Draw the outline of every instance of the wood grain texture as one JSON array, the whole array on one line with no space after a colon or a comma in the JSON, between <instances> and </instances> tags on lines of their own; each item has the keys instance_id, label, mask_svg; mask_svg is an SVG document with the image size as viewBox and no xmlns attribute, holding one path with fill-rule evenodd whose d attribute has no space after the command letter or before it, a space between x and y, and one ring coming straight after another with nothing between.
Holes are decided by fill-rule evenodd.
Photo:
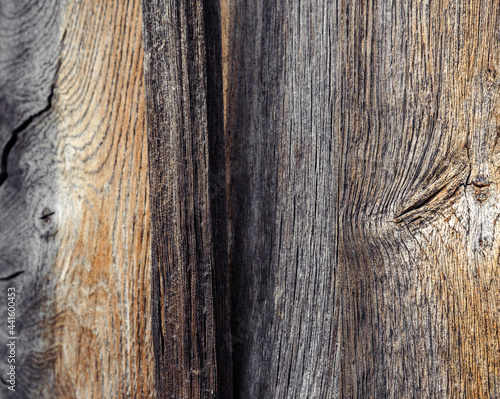
<instances>
[{"instance_id":1,"label":"wood grain texture","mask_svg":"<svg viewBox=\"0 0 500 399\"><path fill-rule=\"evenodd\" d=\"M388 3L355 4L342 12L352 27L345 32L347 50L343 61L344 77L352 101L345 116L346 131L342 156L345 161L341 185L345 188L341 204L340 221L343 231L341 267L345 270L343 318L347 322L343 330L342 392L344 396L490 398L500 396L499 308L497 210L498 183L496 139L500 128L498 117L500 4L496 1L447 1L443 2L403 2L397 8Z\"/></svg>"},{"instance_id":2,"label":"wood grain texture","mask_svg":"<svg viewBox=\"0 0 500 399\"><path fill-rule=\"evenodd\" d=\"M2 1L0 9L0 144L2 153L0 177L0 212L5 215L4 222L0 224L0 288L3 298L7 298L7 287L16 288L16 331L18 335L18 344L16 350L16 392L7 395L8 346L7 302L3 301L0 310L2 325L0 337L1 397L23 398L48 394L42 382L50 378L50 368L54 365L49 343L38 325L53 317L51 300L45 302L45 296L51 296L51 288L45 286L43 281L50 272L60 240L54 233L51 222L47 223L41 218L46 207L54 208L58 188L54 181L56 165L52 144L54 135L54 120L49 118L54 96L54 81L57 74L61 32L61 5L55 1L48 1L41 7L36 2L22 1ZM45 135L44 139L36 139L35 127ZM34 25L32 29L25 29L30 22ZM40 166L34 169L35 159Z\"/></svg>"},{"instance_id":3,"label":"wood grain texture","mask_svg":"<svg viewBox=\"0 0 500 399\"><path fill-rule=\"evenodd\" d=\"M340 53L340 10L334 2L300 2L229 1L222 1L225 86L225 116L230 177L229 205L231 240L230 253L232 277L232 327L235 398L324 398L337 396L339 380L339 295L338 256L339 166L342 87L338 68Z\"/></svg>"},{"instance_id":4,"label":"wood grain texture","mask_svg":"<svg viewBox=\"0 0 500 399\"><path fill-rule=\"evenodd\" d=\"M232 323L235 397L406 398L500 398L500 313L498 197L499 172L500 4L494 0L279 2L222 0L225 119L229 165L230 265L232 273Z\"/></svg>"},{"instance_id":5,"label":"wood grain texture","mask_svg":"<svg viewBox=\"0 0 500 399\"><path fill-rule=\"evenodd\" d=\"M225 168L223 126L220 14L219 1L153 0L143 2L145 65L149 154L152 234L153 302L153 326L158 398L232 398L227 255L225 183Z\"/></svg>"},{"instance_id":6,"label":"wood grain texture","mask_svg":"<svg viewBox=\"0 0 500 399\"><path fill-rule=\"evenodd\" d=\"M136 1L5 1L0 4L0 107L0 143L3 149L0 209L8 221L0 225L0 260L2 293L13 284L18 292L17 315L18 346L16 395L8 396L23 398L76 398L155 397L151 333L149 200L147 172L147 140L145 128L145 97L142 79L143 63L140 2ZM0 362L4 368L6 356L2 355ZM0 387L5 398L6 387Z\"/></svg>"}]
</instances>

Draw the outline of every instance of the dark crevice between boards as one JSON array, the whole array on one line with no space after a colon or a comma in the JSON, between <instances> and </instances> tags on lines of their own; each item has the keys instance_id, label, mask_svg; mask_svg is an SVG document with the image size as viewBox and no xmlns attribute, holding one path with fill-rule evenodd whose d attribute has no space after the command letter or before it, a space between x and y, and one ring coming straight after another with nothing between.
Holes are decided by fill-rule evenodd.
<instances>
[{"instance_id":1,"label":"dark crevice between boards","mask_svg":"<svg viewBox=\"0 0 500 399\"><path fill-rule=\"evenodd\" d=\"M228 398L232 396L232 377L233 369L230 318L229 283L229 272L227 246L228 234L227 228L226 174L224 123L223 105L221 23L220 2L206 1L203 5L203 19L205 29L206 67L206 91L208 150L208 176L210 184L208 186L210 202L210 216L214 263L212 271L213 284L212 289L212 295L215 306L214 313L214 319L216 331L215 342L217 365L217 385L219 390L218 396Z\"/></svg>"}]
</instances>

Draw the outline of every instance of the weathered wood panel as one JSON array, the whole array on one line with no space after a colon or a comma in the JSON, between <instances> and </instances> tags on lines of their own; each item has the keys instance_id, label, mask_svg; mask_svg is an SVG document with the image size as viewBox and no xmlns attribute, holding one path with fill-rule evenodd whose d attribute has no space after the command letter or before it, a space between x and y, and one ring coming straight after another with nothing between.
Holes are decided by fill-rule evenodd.
<instances>
[{"instance_id":1,"label":"weathered wood panel","mask_svg":"<svg viewBox=\"0 0 500 399\"><path fill-rule=\"evenodd\" d=\"M47 386L42 386L40 382L49 379L54 358L49 351L50 343L37 325L53 317L54 313L51 308L53 301L44 301L44 297L52 292L43 282L50 270L60 243L59 235L54 236L53 222L44 223L44 209L55 209L58 188L54 181L56 165L52 144L54 135L54 118L49 119L54 98L54 81L57 74L61 35L61 6L55 1L47 1L44 7L29 1L2 1L0 7L0 140L2 153L0 177L0 211L4 217L4 222L0 224L0 290L3 300L0 307L1 327L0 335L1 397L21 398L48 395ZM17 335L15 373L16 391L8 395L7 385L8 357L10 351L8 347L7 296L9 287L15 288L16 320L13 332ZM39 135L33 131L37 125ZM29 23L34 29L26 29Z\"/></svg>"},{"instance_id":2,"label":"weathered wood panel","mask_svg":"<svg viewBox=\"0 0 500 399\"><path fill-rule=\"evenodd\" d=\"M339 301L338 234L340 156L343 90L339 67L341 54L340 9L334 2L300 2L231 1L222 1L225 78L225 116L229 165L231 173L229 206L231 223L232 327L235 398L312 397L323 398L336 396L339 382Z\"/></svg>"},{"instance_id":3,"label":"weathered wood panel","mask_svg":"<svg viewBox=\"0 0 500 399\"><path fill-rule=\"evenodd\" d=\"M159 397L231 397L233 369L235 397L362 397L391 398L412 397L491 398L500 396L500 305L498 215L500 104L500 2L491 0L284 2L222 0L224 92L221 87L219 13L217 1L144 1L153 240L149 239L149 206L139 3L133 1L122 4L86 1L4 1L0 5L0 143L2 150L0 177L0 289L17 288L17 397L146 397L154 395L152 343L155 339L156 381ZM224 149L229 163L229 250L226 254L225 176ZM227 258L231 265L232 358L228 327ZM222 91L227 145L222 134ZM4 377L7 353L1 352L0 366ZM149 245L153 248L151 281L149 271Z\"/></svg>"},{"instance_id":4,"label":"weathered wood panel","mask_svg":"<svg viewBox=\"0 0 500 399\"><path fill-rule=\"evenodd\" d=\"M144 0L143 6L148 128L151 190L153 293L153 333L155 352L158 398L232 397L227 254L225 184L225 165L223 127L220 10L218 1Z\"/></svg>"},{"instance_id":5,"label":"weathered wood panel","mask_svg":"<svg viewBox=\"0 0 500 399\"><path fill-rule=\"evenodd\" d=\"M256 1L222 1L225 85L225 117L231 173L229 202L232 282L232 321L235 397L360 397L393 398L412 397L487 398L500 397L500 302L498 215L498 159L500 59L500 4L497 0L405 1L270 2Z\"/></svg>"},{"instance_id":6,"label":"weathered wood panel","mask_svg":"<svg viewBox=\"0 0 500 399\"><path fill-rule=\"evenodd\" d=\"M0 225L1 293L14 284L17 291L17 398L97 398L154 396L154 368L151 333L149 201L147 171L147 139L145 129L145 97L142 79L143 63L140 1L10 1L0 2L0 143L3 147L0 209L7 222ZM2 307L2 338L7 333L6 302ZM5 375L6 357L2 341L2 379ZM6 387L0 387L4 398Z\"/></svg>"}]
</instances>

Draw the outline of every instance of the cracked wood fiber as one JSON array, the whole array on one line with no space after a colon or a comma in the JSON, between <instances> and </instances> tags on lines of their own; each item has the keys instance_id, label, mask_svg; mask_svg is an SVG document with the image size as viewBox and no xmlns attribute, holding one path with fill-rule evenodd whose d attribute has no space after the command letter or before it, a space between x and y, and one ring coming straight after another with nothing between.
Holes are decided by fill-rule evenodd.
<instances>
[{"instance_id":1,"label":"cracked wood fiber","mask_svg":"<svg viewBox=\"0 0 500 399\"><path fill-rule=\"evenodd\" d=\"M4 218L0 226L0 291L5 299L8 287L16 287L16 393L8 392L5 384L7 357L6 346L7 326L6 303L0 306L3 323L0 332L0 398L83 398L154 397L154 367L151 336L149 199L147 173L147 146L140 1L134 0L125 2L81 0L58 1L1 0L0 5L0 144L2 151L0 178L0 211Z\"/></svg>"},{"instance_id":2,"label":"cracked wood fiber","mask_svg":"<svg viewBox=\"0 0 500 399\"><path fill-rule=\"evenodd\" d=\"M500 191L500 2L489 0L387 1L301 1L221 0L226 146L230 173L228 202L231 282L231 315L235 398L500 398L500 224Z\"/></svg>"},{"instance_id":3,"label":"cracked wood fiber","mask_svg":"<svg viewBox=\"0 0 500 399\"><path fill-rule=\"evenodd\" d=\"M223 127L220 11L218 1L164 0L143 0L143 9L149 157L150 193L151 197L153 306L153 334L156 370L156 385L159 398L193 398L232 397L227 250L227 229L225 195L225 165Z\"/></svg>"}]
</instances>

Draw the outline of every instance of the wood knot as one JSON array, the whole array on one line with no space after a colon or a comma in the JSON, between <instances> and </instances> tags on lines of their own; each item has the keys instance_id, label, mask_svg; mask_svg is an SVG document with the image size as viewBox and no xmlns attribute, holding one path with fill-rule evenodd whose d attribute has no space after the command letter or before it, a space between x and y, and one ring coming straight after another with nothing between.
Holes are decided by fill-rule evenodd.
<instances>
[{"instance_id":1,"label":"wood knot","mask_svg":"<svg viewBox=\"0 0 500 399\"><path fill-rule=\"evenodd\" d=\"M476 177L472 180L471 184L475 187L474 192L475 199L480 202L484 202L488 197L489 192L489 188L492 183L488 177L488 176L481 174L479 174L475 176Z\"/></svg>"},{"instance_id":2,"label":"wood knot","mask_svg":"<svg viewBox=\"0 0 500 399\"><path fill-rule=\"evenodd\" d=\"M487 80L492 82L496 81L497 77L498 77L498 73L495 67L490 67L486 69L486 72Z\"/></svg>"},{"instance_id":3,"label":"wood knot","mask_svg":"<svg viewBox=\"0 0 500 399\"><path fill-rule=\"evenodd\" d=\"M48 208L44 208L44 209L40 218L44 223L50 223L51 219L51 216L55 214L56 213L52 211Z\"/></svg>"},{"instance_id":4,"label":"wood knot","mask_svg":"<svg viewBox=\"0 0 500 399\"><path fill-rule=\"evenodd\" d=\"M47 239L56 235L57 231L57 225L56 212L45 206L42 211L40 216L38 217L39 221L37 224L41 237Z\"/></svg>"},{"instance_id":5,"label":"wood knot","mask_svg":"<svg viewBox=\"0 0 500 399\"><path fill-rule=\"evenodd\" d=\"M487 176L480 174L473 179L471 183L476 187L480 188L487 187L491 185L491 182Z\"/></svg>"}]
</instances>

